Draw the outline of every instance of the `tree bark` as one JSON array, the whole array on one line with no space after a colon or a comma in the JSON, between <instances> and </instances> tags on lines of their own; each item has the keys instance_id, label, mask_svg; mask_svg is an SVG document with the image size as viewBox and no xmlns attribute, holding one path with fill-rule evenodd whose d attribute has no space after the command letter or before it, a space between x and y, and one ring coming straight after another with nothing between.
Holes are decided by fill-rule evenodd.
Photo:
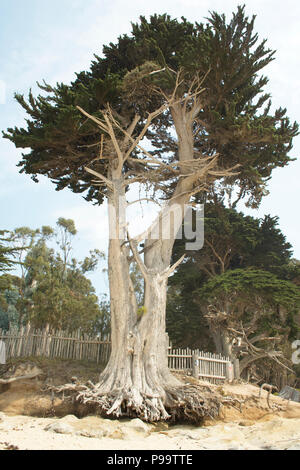
<instances>
[{"instance_id":1,"label":"tree bark","mask_svg":"<svg viewBox=\"0 0 300 470\"><path fill-rule=\"evenodd\" d=\"M150 283L146 283L145 304L149 306L142 318L138 319L136 298L129 273L129 251L126 241L126 212L125 189L122 178L116 179L112 178L114 190L109 197L109 212L110 232L108 266L111 304L111 355L107 365L94 389L80 393L78 398L87 403L96 403L105 414L117 416L126 415L132 416L136 415L148 421L154 421L170 418L167 408L173 406L172 395L172 389L182 384L173 377L168 368L165 335L165 310L160 307L165 306L166 298L166 280L161 278L159 274L152 274Z\"/></svg>"},{"instance_id":2,"label":"tree bark","mask_svg":"<svg viewBox=\"0 0 300 470\"><path fill-rule=\"evenodd\" d=\"M161 338L165 335L166 325L167 277L166 279L163 274L170 265L174 243L179 229L181 228L186 209L186 205L190 199L190 193L193 188L194 182L194 175L190 176L184 176L189 172L187 168L183 168L181 172L183 177L179 179L172 198L168 203L163 213L158 216L156 223L145 241L145 265L151 274L146 280L145 285L145 306L150 318L158 318L156 328L156 337ZM178 138L178 150L179 162L191 161L194 155L193 148L194 140L192 130L192 121L187 121L183 106L177 103L173 106L171 110Z\"/></svg>"},{"instance_id":3,"label":"tree bark","mask_svg":"<svg viewBox=\"0 0 300 470\"><path fill-rule=\"evenodd\" d=\"M229 357L231 361L232 360L236 359L232 351L232 342L230 336L226 331L225 329L217 328L219 329L213 328L215 329L210 329L211 331L212 337L215 344L216 350L217 353L223 355L221 356Z\"/></svg>"}]
</instances>

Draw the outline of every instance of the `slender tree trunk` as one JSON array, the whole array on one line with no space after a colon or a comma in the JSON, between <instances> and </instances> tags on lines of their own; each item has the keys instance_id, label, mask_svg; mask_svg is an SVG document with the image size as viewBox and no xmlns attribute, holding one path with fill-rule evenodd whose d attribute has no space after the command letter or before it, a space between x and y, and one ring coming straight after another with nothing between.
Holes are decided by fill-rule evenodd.
<instances>
[{"instance_id":1,"label":"slender tree trunk","mask_svg":"<svg viewBox=\"0 0 300 470\"><path fill-rule=\"evenodd\" d=\"M211 331L212 336L216 349L217 353L230 358L230 360L236 359L232 352L232 342L230 338L230 337L226 331L220 328L212 330Z\"/></svg>"}]
</instances>

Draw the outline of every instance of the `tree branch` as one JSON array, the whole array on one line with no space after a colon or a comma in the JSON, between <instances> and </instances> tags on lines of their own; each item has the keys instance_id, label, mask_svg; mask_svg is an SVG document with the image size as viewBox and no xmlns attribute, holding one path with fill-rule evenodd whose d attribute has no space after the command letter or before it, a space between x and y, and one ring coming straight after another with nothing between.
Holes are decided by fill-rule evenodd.
<instances>
[{"instance_id":1,"label":"tree branch","mask_svg":"<svg viewBox=\"0 0 300 470\"><path fill-rule=\"evenodd\" d=\"M113 144L114 148L115 148L118 159L118 162L117 173L120 177L122 170L123 164L124 158L123 160L123 155L120 148L114 132L113 127L110 120L114 119L111 113L109 111L110 119L106 113L104 115L105 122L107 123L108 132Z\"/></svg>"},{"instance_id":2,"label":"tree branch","mask_svg":"<svg viewBox=\"0 0 300 470\"><path fill-rule=\"evenodd\" d=\"M167 278L170 276L181 263L184 259L186 255L184 253L175 263L164 271L163 276Z\"/></svg>"},{"instance_id":3,"label":"tree branch","mask_svg":"<svg viewBox=\"0 0 300 470\"><path fill-rule=\"evenodd\" d=\"M95 117L91 115L82 109L81 107L77 106L75 107L83 114L93 121L103 130L109 134L108 129L102 121Z\"/></svg>"},{"instance_id":4,"label":"tree branch","mask_svg":"<svg viewBox=\"0 0 300 470\"><path fill-rule=\"evenodd\" d=\"M162 207L160 203L158 203L155 199L145 198L140 198L140 199L130 202L127 203L127 206L129 206L142 201L146 201L151 202L156 204L160 207Z\"/></svg>"},{"instance_id":5,"label":"tree branch","mask_svg":"<svg viewBox=\"0 0 300 470\"><path fill-rule=\"evenodd\" d=\"M130 238L128 230L127 231L127 236L131 250L133 254L133 256L136 262L139 267L142 274L145 280L145 282L148 276L148 271L137 250L137 246L136 242L132 239Z\"/></svg>"},{"instance_id":6,"label":"tree branch","mask_svg":"<svg viewBox=\"0 0 300 470\"><path fill-rule=\"evenodd\" d=\"M87 167L84 167L85 170L91 174L95 176L104 182L107 186L108 187L113 190L114 188L113 182L100 173Z\"/></svg>"}]
</instances>

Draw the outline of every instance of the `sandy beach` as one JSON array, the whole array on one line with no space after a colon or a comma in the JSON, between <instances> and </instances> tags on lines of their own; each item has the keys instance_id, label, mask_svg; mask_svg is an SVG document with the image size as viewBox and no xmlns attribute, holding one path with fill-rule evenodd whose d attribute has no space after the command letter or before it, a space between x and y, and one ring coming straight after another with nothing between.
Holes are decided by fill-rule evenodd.
<instances>
[{"instance_id":1,"label":"sandy beach","mask_svg":"<svg viewBox=\"0 0 300 470\"><path fill-rule=\"evenodd\" d=\"M288 402L273 394L270 399L270 408L267 403L267 392L263 391L259 398L259 388L248 384L222 385L222 394L236 400L222 407L218 420L207 420L200 426L187 425L183 424L171 425L164 422L156 424L145 423L139 419L130 419L115 420L94 416L79 418L72 414L60 417L42 417L32 416L38 408L49 408L49 398L38 393L38 384L32 380L25 383L15 383L10 389L0 394L0 449L41 450L202 450L216 450L235 449L239 450L278 449L300 450L300 403Z\"/></svg>"}]
</instances>

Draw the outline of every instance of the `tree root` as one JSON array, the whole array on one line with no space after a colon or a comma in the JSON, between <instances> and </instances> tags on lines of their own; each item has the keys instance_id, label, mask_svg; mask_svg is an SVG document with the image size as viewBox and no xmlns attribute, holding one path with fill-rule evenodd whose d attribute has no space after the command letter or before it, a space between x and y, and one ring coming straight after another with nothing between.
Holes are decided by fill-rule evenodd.
<instances>
[{"instance_id":1,"label":"tree root","mask_svg":"<svg viewBox=\"0 0 300 470\"><path fill-rule=\"evenodd\" d=\"M220 407L221 403L219 397L207 387L203 387L192 385L183 385L164 389L165 394L164 398L157 394L144 393L132 388L120 388L112 390L108 392L99 387L99 383L95 385L90 382L83 384L76 380L72 383L57 387L48 386L46 390L50 390L55 393L63 394L63 399L86 405L88 409L93 409L101 415L108 417L130 417L139 418L147 422L155 422L163 420L167 420L173 422L187 422L195 424L201 424L204 418L216 418L219 414Z\"/></svg>"}]
</instances>

